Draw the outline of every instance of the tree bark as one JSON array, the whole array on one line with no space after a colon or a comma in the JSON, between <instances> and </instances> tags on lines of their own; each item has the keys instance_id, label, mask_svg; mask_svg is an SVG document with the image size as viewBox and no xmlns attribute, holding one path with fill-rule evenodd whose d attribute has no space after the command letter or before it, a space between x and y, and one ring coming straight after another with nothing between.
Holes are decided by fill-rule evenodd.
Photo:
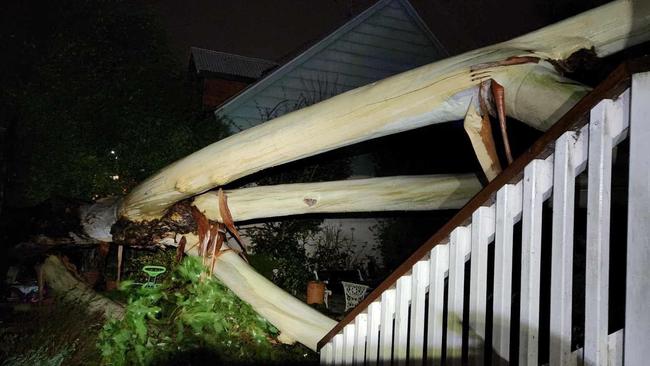
<instances>
[{"instance_id":1,"label":"tree bark","mask_svg":"<svg viewBox=\"0 0 650 366\"><path fill-rule=\"evenodd\" d=\"M83 281L77 278L71 273L57 256L51 255L46 259L41 268L45 281L53 292L63 301L70 303L78 303L85 307L91 313L100 312L108 319L113 318L122 318L124 315L124 308L117 303L107 298L100 295L91 288Z\"/></svg>"},{"instance_id":2,"label":"tree bark","mask_svg":"<svg viewBox=\"0 0 650 366\"><path fill-rule=\"evenodd\" d=\"M288 184L247 188L226 191L228 206L234 221L241 221L291 215L315 213L373 212L388 211L413 211L447 209L459 209L475 194L480 190L481 184L473 174L454 175L405 176L348 180L316 183ZM193 204L211 220L223 222L216 192L209 192L195 197Z\"/></svg>"},{"instance_id":3,"label":"tree bark","mask_svg":"<svg viewBox=\"0 0 650 366\"><path fill-rule=\"evenodd\" d=\"M317 343L323 337L336 325L336 321L332 320L278 287L255 270L232 251L227 251L218 256L213 275L221 281L241 299L250 304L256 312L266 319L281 331L283 343L291 343L297 341L315 351L317 350Z\"/></svg>"}]
</instances>

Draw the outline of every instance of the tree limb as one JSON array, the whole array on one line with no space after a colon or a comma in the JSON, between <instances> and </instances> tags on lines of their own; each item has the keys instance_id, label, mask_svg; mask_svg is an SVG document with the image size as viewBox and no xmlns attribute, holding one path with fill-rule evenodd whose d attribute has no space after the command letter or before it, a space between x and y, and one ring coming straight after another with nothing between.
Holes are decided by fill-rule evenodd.
<instances>
[{"instance_id":1,"label":"tree limb","mask_svg":"<svg viewBox=\"0 0 650 366\"><path fill-rule=\"evenodd\" d=\"M167 167L145 181L127 196L119 211L120 215L136 222L160 217L168 207L181 200L264 169L355 143L431 124L463 119L472 98L483 80L492 79L504 87L506 94L506 109L510 115L536 128L545 130L579 100L589 89L559 75L553 66L580 50L593 48L596 54L602 57L647 40L650 35L650 6L646 0L618 0L513 40L472 51L411 70L331 98L315 105L287 114L217 142ZM540 59L539 63L510 64L506 61L515 58Z\"/></svg>"},{"instance_id":2,"label":"tree limb","mask_svg":"<svg viewBox=\"0 0 650 366\"><path fill-rule=\"evenodd\" d=\"M238 221L302 214L319 213L372 212L389 211L413 211L447 209L456 209L461 207L475 194L480 190L481 186L477 178L472 173L459 175L440 175L406 176L360 179L314 183L288 184L247 188L226 191L233 220ZM210 219L221 222L222 218L217 192L209 192L195 197L193 204Z\"/></svg>"}]
</instances>

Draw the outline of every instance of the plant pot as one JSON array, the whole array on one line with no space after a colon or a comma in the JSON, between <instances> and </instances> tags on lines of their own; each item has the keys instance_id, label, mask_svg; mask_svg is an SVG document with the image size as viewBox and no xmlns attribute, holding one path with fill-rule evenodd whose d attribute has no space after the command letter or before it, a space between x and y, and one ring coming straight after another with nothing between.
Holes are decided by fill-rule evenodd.
<instances>
[{"instance_id":1,"label":"plant pot","mask_svg":"<svg viewBox=\"0 0 650 366\"><path fill-rule=\"evenodd\" d=\"M86 272L82 272L82 275L86 282L92 287L94 287L97 283L99 279L100 275L99 271L90 271Z\"/></svg>"},{"instance_id":2,"label":"plant pot","mask_svg":"<svg viewBox=\"0 0 650 366\"><path fill-rule=\"evenodd\" d=\"M307 288L307 304L323 304L324 300L324 296L326 287L324 282L319 281L309 281Z\"/></svg>"},{"instance_id":3,"label":"plant pot","mask_svg":"<svg viewBox=\"0 0 650 366\"><path fill-rule=\"evenodd\" d=\"M117 289L118 283L116 280L106 280L105 285L106 292L107 291L112 291Z\"/></svg>"}]
</instances>

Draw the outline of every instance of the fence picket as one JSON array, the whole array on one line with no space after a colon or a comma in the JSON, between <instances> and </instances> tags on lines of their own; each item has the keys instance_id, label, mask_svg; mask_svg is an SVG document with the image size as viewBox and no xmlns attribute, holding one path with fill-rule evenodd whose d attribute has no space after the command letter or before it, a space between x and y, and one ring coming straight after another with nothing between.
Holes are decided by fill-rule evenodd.
<instances>
[{"instance_id":1,"label":"fence picket","mask_svg":"<svg viewBox=\"0 0 650 366\"><path fill-rule=\"evenodd\" d=\"M427 363L431 365L440 365L442 362L441 358L442 354L443 317L444 297L444 290L445 274L448 270L449 262L449 246L445 244L443 245L438 245L430 251L429 291L429 295L427 331Z\"/></svg>"},{"instance_id":2,"label":"fence picket","mask_svg":"<svg viewBox=\"0 0 650 366\"><path fill-rule=\"evenodd\" d=\"M413 268L411 288L411 309L409 337L409 366L422 365L423 361L424 339L424 335L425 327L423 325L425 321L425 311L426 291L429 281L429 260L422 260L415 264Z\"/></svg>"},{"instance_id":3,"label":"fence picket","mask_svg":"<svg viewBox=\"0 0 650 366\"><path fill-rule=\"evenodd\" d=\"M623 366L624 354L623 338L624 334L622 330L621 330L611 334L607 338L607 347L608 351L607 364L609 366Z\"/></svg>"},{"instance_id":4,"label":"fence picket","mask_svg":"<svg viewBox=\"0 0 650 366\"><path fill-rule=\"evenodd\" d=\"M550 365L566 366L574 364L575 359L571 357L571 341L573 258L574 208L576 167L584 162L575 160L577 155L578 159L583 156L586 161L586 155L583 151L586 147L587 131L583 133L567 132L556 141L554 153L554 178L552 236L551 287L550 332ZM575 153L576 149L581 153Z\"/></svg>"},{"instance_id":5,"label":"fence picket","mask_svg":"<svg viewBox=\"0 0 650 366\"><path fill-rule=\"evenodd\" d=\"M406 275L397 280L396 289L395 321L394 338L394 364L399 365L406 365L408 349L408 340L409 310L411 295L411 285L412 275Z\"/></svg>"},{"instance_id":6,"label":"fence picket","mask_svg":"<svg viewBox=\"0 0 650 366\"><path fill-rule=\"evenodd\" d=\"M354 349L353 364L358 365L362 365L364 364L366 348L367 319L367 314L363 313L358 315L355 319Z\"/></svg>"},{"instance_id":7,"label":"fence picket","mask_svg":"<svg viewBox=\"0 0 650 366\"><path fill-rule=\"evenodd\" d=\"M522 205L521 184L513 185L507 184L497 192L496 215L495 247L494 283L493 318L493 349L494 353L493 364L500 365L505 363L509 360L510 342L510 318L511 312L512 278L513 236L513 227Z\"/></svg>"},{"instance_id":8,"label":"fence picket","mask_svg":"<svg viewBox=\"0 0 650 366\"><path fill-rule=\"evenodd\" d=\"M650 280L648 272L650 265L650 225L648 225L648 215L650 204L650 149L650 124L648 120L650 115L650 73L634 75L632 83L632 105L630 127L630 158L629 197L633 197L628 206L628 246L626 275L627 281L626 291L625 350L625 365L638 365L647 363L648 353L647 341L650 337L650 313L647 309L650 302Z\"/></svg>"},{"instance_id":9,"label":"fence picket","mask_svg":"<svg viewBox=\"0 0 650 366\"><path fill-rule=\"evenodd\" d=\"M367 328L366 337L367 341L366 348L366 365L377 365L378 355L378 340L379 336L380 314L380 303L375 301L368 306Z\"/></svg>"},{"instance_id":10,"label":"fence picket","mask_svg":"<svg viewBox=\"0 0 650 366\"><path fill-rule=\"evenodd\" d=\"M552 182L552 155L545 160L534 160L524 169L523 191L522 246L521 263L520 316L519 325L520 329L519 360L519 365L537 365L538 357L539 308L541 276L541 262L542 208L545 195L550 191Z\"/></svg>"},{"instance_id":11,"label":"fence picket","mask_svg":"<svg viewBox=\"0 0 650 366\"><path fill-rule=\"evenodd\" d=\"M463 345L462 342L462 329L464 297L465 258L469 254L470 246L470 228L461 226L455 229L450 235L449 254L449 273L448 296L447 333L446 357L447 365L460 365Z\"/></svg>"},{"instance_id":12,"label":"fence picket","mask_svg":"<svg viewBox=\"0 0 650 366\"><path fill-rule=\"evenodd\" d=\"M394 333L393 325L395 310L395 297L396 289L389 289L383 293L381 297L381 325L380 327L381 331L379 343L379 356L380 364L385 365L390 365L392 361L393 332Z\"/></svg>"},{"instance_id":13,"label":"fence picket","mask_svg":"<svg viewBox=\"0 0 650 366\"><path fill-rule=\"evenodd\" d=\"M474 339L470 339L470 360L473 365L482 365L484 360L484 349L486 309L488 258L488 246L494 237L495 229L495 205L487 207L480 207L472 216L471 243L470 295L469 323L470 333L475 335Z\"/></svg>"},{"instance_id":14,"label":"fence picket","mask_svg":"<svg viewBox=\"0 0 650 366\"><path fill-rule=\"evenodd\" d=\"M343 335L343 363L346 365L352 365L354 352L354 342L355 328L355 324L349 324L344 328Z\"/></svg>"},{"instance_id":15,"label":"fence picket","mask_svg":"<svg viewBox=\"0 0 650 366\"><path fill-rule=\"evenodd\" d=\"M343 363L343 334L337 334L333 339L333 361L334 365L342 365Z\"/></svg>"},{"instance_id":16,"label":"fence picket","mask_svg":"<svg viewBox=\"0 0 650 366\"><path fill-rule=\"evenodd\" d=\"M585 344L584 359L586 364L593 365L607 365L607 343L609 272L609 237L612 155L612 140L609 129L606 125L608 119L617 117L611 115L613 104L612 100L603 100L592 110L590 118L589 142L587 222L586 249L586 280L585 303Z\"/></svg>"},{"instance_id":17,"label":"fence picket","mask_svg":"<svg viewBox=\"0 0 650 366\"><path fill-rule=\"evenodd\" d=\"M331 342L327 344L320 350L320 364L326 366L332 366L334 363L332 348L333 346Z\"/></svg>"}]
</instances>

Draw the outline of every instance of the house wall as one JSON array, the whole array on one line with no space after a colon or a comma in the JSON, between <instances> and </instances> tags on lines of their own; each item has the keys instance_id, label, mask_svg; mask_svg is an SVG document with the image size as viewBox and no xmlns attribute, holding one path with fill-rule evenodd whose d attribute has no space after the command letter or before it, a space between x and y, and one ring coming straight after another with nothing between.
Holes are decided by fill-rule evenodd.
<instances>
[{"instance_id":1,"label":"house wall","mask_svg":"<svg viewBox=\"0 0 650 366\"><path fill-rule=\"evenodd\" d=\"M240 96L217 110L217 115L226 116L232 122L234 131L246 129L272 118L341 93L434 61L443 58L446 54L444 50L429 34L424 32L411 13L413 9L398 0L380 2L364 13L357 20L347 24L293 60L283 66ZM274 110L273 114L263 113Z\"/></svg>"},{"instance_id":2,"label":"house wall","mask_svg":"<svg viewBox=\"0 0 650 366\"><path fill-rule=\"evenodd\" d=\"M231 97L235 95L247 87L249 84L244 82L224 79L209 79L207 78L203 80L203 93L202 102L204 110L213 110Z\"/></svg>"}]
</instances>

